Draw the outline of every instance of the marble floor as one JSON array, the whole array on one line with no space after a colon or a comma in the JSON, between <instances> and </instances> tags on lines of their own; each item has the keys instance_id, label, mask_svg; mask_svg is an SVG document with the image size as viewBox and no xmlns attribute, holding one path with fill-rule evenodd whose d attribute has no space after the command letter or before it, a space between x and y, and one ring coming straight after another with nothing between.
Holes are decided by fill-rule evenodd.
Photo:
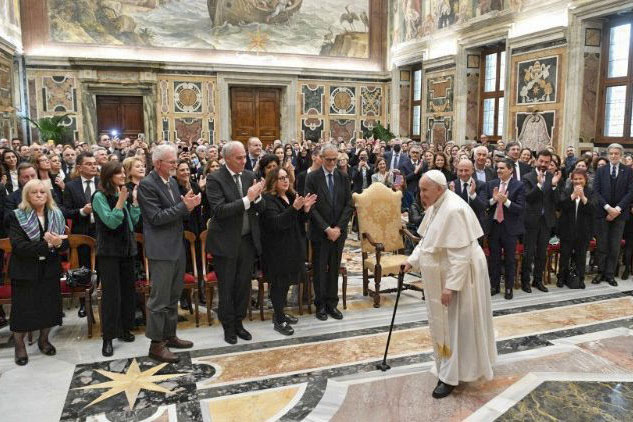
<instances>
[{"instance_id":1,"label":"marble floor","mask_svg":"<svg viewBox=\"0 0 633 422\"><path fill-rule=\"evenodd\" d=\"M284 337L272 330L270 309L265 312L266 321L260 321L258 311L245 325L253 335L253 340L232 346L225 344L219 323L208 326L205 307L201 308L201 325L196 328L191 315L181 310L185 319L179 326L179 336L196 342L193 349L182 352L179 364L160 364L146 357L149 341L138 331L135 343L116 342L114 358L102 358L99 334L88 339L85 320L77 318L75 309L67 310L64 325L53 330L51 340L59 352L53 357L43 356L35 345L29 346L29 365L22 367L15 366L8 328L0 329L0 421L303 421L559 421L633 421L633 281L620 281L619 287L589 285L585 290L560 289L550 284L550 293L515 291L515 298L508 302L498 295L493 298L494 323L499 354L494 379L461 385L447 399L435 400L430 397L437 380L430 373L432 354L425 306L419 292L403 291L397 315L388 359L392 369L384 373L375 368L382 358L396 294L384 295L381 309L372 308L372 299L362 296L361 279L353 269L349 281L347 307L342 321L320 321L305 312L301 317L294 336Z\"/></svg>"}]
</instances>

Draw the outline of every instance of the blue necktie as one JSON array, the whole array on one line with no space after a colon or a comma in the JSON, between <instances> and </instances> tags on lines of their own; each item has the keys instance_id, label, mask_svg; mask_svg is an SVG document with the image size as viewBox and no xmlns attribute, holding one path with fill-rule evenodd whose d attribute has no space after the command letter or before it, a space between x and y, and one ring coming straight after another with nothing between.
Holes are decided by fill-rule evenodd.
<instances>
[{"instance_id":1,"label":"blue necktie","mask_svg":"<svg viewBox=\"0 0 633 422\"><path fill-rule=\"evenodd\" d=\"M328 189L331 200L334 202L334 188L333 175L334 174L330 173L328 175Z\"/></svg>"},{"instance_id":2,"label":"blue necktie","mask_svg":"<svg viewBox=\"0 0 633 422\"><path fill-rule=\"evenodd\" d=\"M617 177L616 167L617 166L613 165L611 167L611 177L612 179L616 179Z\"/></svg>"}]
</instances>

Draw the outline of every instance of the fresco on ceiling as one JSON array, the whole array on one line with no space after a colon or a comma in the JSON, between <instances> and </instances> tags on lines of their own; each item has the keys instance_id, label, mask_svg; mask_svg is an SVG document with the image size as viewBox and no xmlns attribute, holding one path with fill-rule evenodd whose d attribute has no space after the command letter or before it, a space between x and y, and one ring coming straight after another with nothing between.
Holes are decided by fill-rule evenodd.
<instances>
[{"instance_id":1,"label":"fresco on ceiling","mask_svg":"<svg viewBox=\"0 0 633 422\"><path fill-rule=\"evenodd\" d=\"M394 43L400 43L425 37L436 31L444 29L456 24L466 23L470 20L486 15L492 16L497 13L507 9L519 10L524 0L396 0L391 3L392 11L392 37Z\"/></svg>"},{"instance_id":2,"label":"fresco on ceiling","mask_svg":"<svg viewBox=\"0 0 633 422\"><path fill-rule=\"evenodd\" d=\"M51 39L55 42L110 45L206 49L244 52L297 54L365 58L369 56L369 0L116 0L48 0Z\"/></svg>"}]
</instances>

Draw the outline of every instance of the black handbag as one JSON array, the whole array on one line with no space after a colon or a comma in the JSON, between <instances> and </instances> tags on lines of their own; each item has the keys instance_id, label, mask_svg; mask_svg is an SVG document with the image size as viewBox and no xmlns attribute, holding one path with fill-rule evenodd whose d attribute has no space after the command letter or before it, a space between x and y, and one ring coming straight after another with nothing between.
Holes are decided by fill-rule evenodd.
<instances>
[{"instance_id":1,"label":"black handbag","mask_svg":"<svg viewBox=\"0 0 633 422\"><path fill-rule=\"evenodd\" d=\"M93 272L86 267L82 266L82 267L75 269L69 270L66 274L66 282L68 287L71 288L83 287L87 288L92 286L92 282Z\"/></svg>"},{"instance_id":2,"label":"black handbag","mask_svg":"<svg viewBox=\"0 0 633 422\"><path fill-rule=\"evenodd\" d=\"M567 286L571 289L581 289L579 275L578 277L576 266L574 262L573 261L570 265L567 278Z\"/></svg>"}]
</instances>

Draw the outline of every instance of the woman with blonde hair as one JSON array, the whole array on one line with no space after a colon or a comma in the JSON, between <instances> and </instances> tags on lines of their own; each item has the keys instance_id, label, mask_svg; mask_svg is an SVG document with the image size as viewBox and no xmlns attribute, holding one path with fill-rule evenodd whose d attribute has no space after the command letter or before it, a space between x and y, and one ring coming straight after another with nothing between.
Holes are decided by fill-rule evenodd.
<instances>
[{"instance_id":1,"label":"woman with blonde hair","mask_svg":"<svg viewBox=\"0 0 633 422\"><path fill-rule=\"evenodd\" d=\"M42 180L34 179L25 184L22 190L22 200L17 209L13 210L7 217L12 251L10 259L9 276L11 280L11 298L12 302L10 322L15 342L15 363L22 366L29 362L24 339L27 332L39 330L38 347L42 353L51 356L56 354L56 349L50 342L48 337L51 327L62 324L62 304L60 280L62 274L60 253L69 248L65 233L65 221L62 213L53 200L51 191Z\"/></svg>"}]
</instances>

